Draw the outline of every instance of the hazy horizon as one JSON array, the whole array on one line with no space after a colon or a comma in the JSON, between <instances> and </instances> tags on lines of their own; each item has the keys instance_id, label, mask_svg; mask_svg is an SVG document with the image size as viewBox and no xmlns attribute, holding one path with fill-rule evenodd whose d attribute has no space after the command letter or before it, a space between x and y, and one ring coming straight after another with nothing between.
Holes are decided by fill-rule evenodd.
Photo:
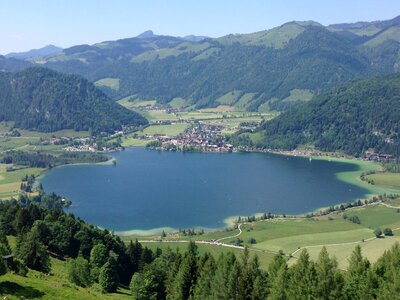
<instances>
[{"instance_id":1,"label":"hazy horizon","mask_svg":"<svg viewBox=\"0 0 400 300\"><path fill-rule=\"evenodd\" d=\"M11 52L22 52L43 47L49 44L64 48L80 44L92 44L104 41L134 37L148 30L152 30L155 34L175 36L197 35L213 37L220 37L228 34L247 33L270 29L292 21L315 21L324 25L343 23L367 22L381 20L388 20L400 15L400 1L388 0L383 3L377 0L331 0L322 2L317 0L310 0L294 3L288 0L281 1L277 3L270 1L253 1L245 3L239 0L227 1L214 1L208 0L197 2L174 0L166 2L161 0L139 1L128 1L124 0L114 3L109 0L61 1L40 0L35 2L24 0L17 0L10 2L5 2L0 13L0 33L2 40L0 47L0 54L5 55Z\"/></svg>"}]
</instances>

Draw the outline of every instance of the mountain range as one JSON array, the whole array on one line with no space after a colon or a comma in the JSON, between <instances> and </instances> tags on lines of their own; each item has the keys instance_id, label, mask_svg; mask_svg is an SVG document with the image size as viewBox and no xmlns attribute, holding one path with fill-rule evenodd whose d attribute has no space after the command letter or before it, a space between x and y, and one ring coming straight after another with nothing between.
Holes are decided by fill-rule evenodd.
<instances>
[{"instance_id":1,"label":"mountain range","mask_svg":"<svg viewBox=\"0 0 400 300\"><path fill-rule=\"evenodd\" d=\"M165 104L176 98L182 98L183 107L196 108L217 106L222 104L234 106L238 109L254 111L273 110L286 110L310 99L315 95L351 80L372 75L392 73L398 71L400 60L400 16L388 21L366 22L325 26L312 21L287 23L272 29L249 34L241 34L229 35L218 38L190 37L185 38L157 35L150 31L133 38L102 42L92 45L79 45L64 49L59 53L17 61L0 58L0 69L13 70L36 64L63 72L79 74L94 82L112 98L153 99Z\"/></svg>"},{"instance_id":2,"label":"mountain range","mask_svg":"<svg viewBox=\"0 0 400 300\"><path fill-rule=\"evenodd\" d=\"M10 58L23 59L21 60L29 59L37 57L41 57L58 54L63 50L62 48L52 45L47 45L47 46L37 49L33 49L26 52L10 53L6 55L5 56L5 57Z\"/></svg>"}]
</instances>

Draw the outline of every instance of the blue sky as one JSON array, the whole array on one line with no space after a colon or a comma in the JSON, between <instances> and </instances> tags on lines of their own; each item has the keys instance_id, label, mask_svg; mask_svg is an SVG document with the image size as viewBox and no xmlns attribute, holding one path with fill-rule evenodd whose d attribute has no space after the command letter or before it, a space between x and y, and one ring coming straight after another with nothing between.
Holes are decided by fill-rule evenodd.
<instances>
[{"instance_id":1,"label":"blue sky","mask_svg":"<svg viewBox=\"0 0 400 300\"><path fill-rule=\"evenodd\" d=\"M102 41L136 36L146 30L151 29L157 34L181 36L192 34L216 37L231 33L248 33L271 28L293 20L314 20L325 25L336 23L390 19L400 14L400 0L257 0L95 0L2 0L0 7L0 53L5 54L12 51L23 51L34 48L38 48L48 44L53 44L63 47L86 43L91 44Z\"/></svg>"}]
</instances>

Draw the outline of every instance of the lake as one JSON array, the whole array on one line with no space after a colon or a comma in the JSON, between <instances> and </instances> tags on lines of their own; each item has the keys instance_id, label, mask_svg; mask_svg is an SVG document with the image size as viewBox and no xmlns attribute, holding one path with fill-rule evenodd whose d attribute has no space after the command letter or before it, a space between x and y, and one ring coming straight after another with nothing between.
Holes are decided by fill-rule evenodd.
<instances>
[{"instance_id":1,"label":"lake","mask_svg":"<svg viewBox=\"0 0 400 300\"><path fill-rule=\"evenodd\" d=\"M261 212L296 214L306 213L315 209L349 201L364 196L369 191L335 179L335 173L356 170L357 166L352 164L324 161L262 153L198 153L162 152L138 148L130 148L112 155L117 161L117 165L71 165L52 169L41 181L46 192L54 192L74 201L68 210L92 224L118 231L137 229L145 230L164 227L179 228L190 228L194 227L213 228L225 227L224 220L229 217L239 215L245 216Z\"/></svg>"}]
</instances>

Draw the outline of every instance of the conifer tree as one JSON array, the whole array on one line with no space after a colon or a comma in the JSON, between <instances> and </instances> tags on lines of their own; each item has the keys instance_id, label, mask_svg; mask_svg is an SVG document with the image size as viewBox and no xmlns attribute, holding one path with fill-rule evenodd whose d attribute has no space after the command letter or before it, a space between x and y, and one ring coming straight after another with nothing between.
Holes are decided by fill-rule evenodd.
<instances>
[{"instance_id":1,"label":"conifer tree","mask_svg":"<svg viewBox=\"0 0 400 300\"><path fill-rule=\"evenodd\" d=\"M212 284L214 277L214 276L216 269L216 265L215 261L213 257L208 255L207 259L204 263L199 274L198 280L194 290L193 297L196 300L210 299L212 295Z\"/></svg>"},{"instance_id":2,"label":"conifer tree","mask_svg":"<svg viewBox=\"0 0 400 300\"><path fill-rule=\"evenodd\" d=\"M289 299L287 294L289 286L289 278L288 269L286 264L282 264L280 268L277 271L276 276L271 278L272 280L272 284L268 298L270 300L284 300Z\"/></svg>"},{"instance_id":3,"label":"conifer tree","mask_svg":"<svg viewBox=\"0 0 400 300\"><path fill-rule=\"evenodd\" d=\"M337 270L337 261L330 258L328 253L326 247L323 247L318 257L316 265L316 270L318 283L316 287L317 289L317 297L321 299L338 299L342 298L342 294L341 294L344 282L343 277Z\"/></svg>"},{"instance_id":4,"label":"conifer tree","mask_svg":"<svg viewBox=\"0 0 400 300\"><path fill-rule=\"evenodd\" d=\"M361 249L360 245L357 245L351 256L349 260L349 266L346 275L344 294L344 299L363 299L362 296L366 294L368 289L368 271L370 267L370 262L362 256Z\"/></svg>"},{"instance_id":5,"label":"conifer tree","mask_svg":"<svg viewBox=\"0 0 400 300\"><path fill-rule=\"evenodd\" d=\"M308 252L305 248L301 253L295 265L290 268L290 279L289 286L288 295L290 299L300 299L298 300L306 299L310 299L315 298L316 293L315 290L317 284L316 277L316 272L314 263L310 259Z\"/></svg>"},{"instance_id":6,"label":"conifer tree","mask_svg":"<svg viewBox=\"0 0 400 300\"><path fill-rule=\"evenodd\" d=\"M50 259L47 250L46 246L41 242L38 233L34 230L30 230L26 235L20 236L17 240L17 252L16 250L17 257L21 259L26 265L28 267L35 270L46 273L50 271L51 267Z\"/></svg>"},{"instance_id":7,"label":"conifer tree","mask_svg":"<svg viewBox=\"0 0 400 300\"><path fill-rule=\"evenodd\" d=\"M101 287L103 292L109 293L114 292L117 290L119 280L117 270L116 263L115 259L111 256L105 264L101 267L99 275L99 283Z\"/></svg>"}]
</instances>

